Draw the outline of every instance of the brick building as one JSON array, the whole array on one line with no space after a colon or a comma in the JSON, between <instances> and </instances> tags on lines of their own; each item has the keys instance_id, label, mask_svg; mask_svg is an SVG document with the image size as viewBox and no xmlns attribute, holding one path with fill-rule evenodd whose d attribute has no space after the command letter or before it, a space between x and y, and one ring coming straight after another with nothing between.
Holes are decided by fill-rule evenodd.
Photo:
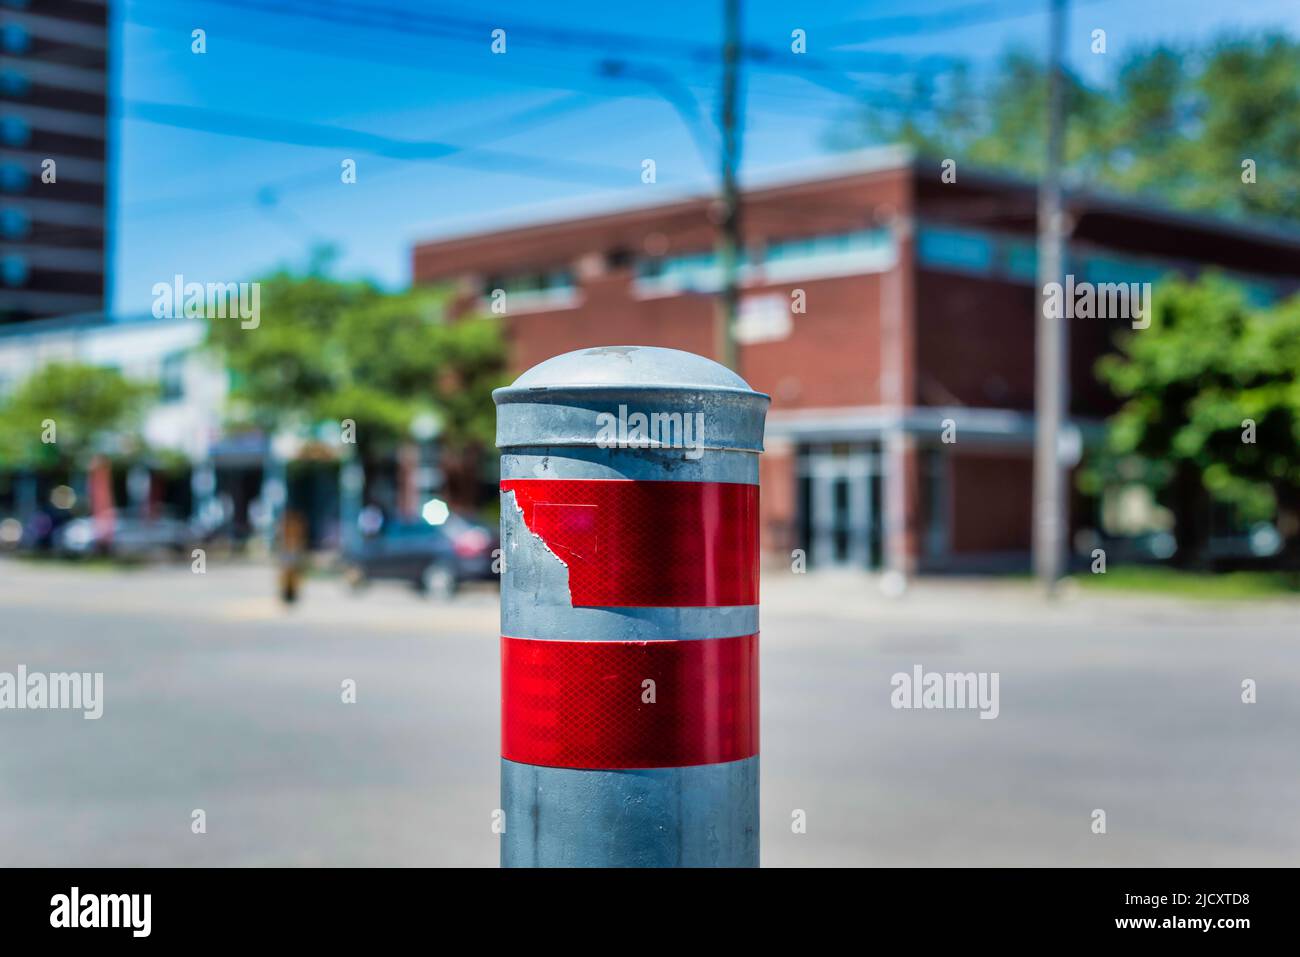
<instances>
[{"instance_id":1,"label":"brick building","mask_svg":"<svg viewBox=\"0 0 1300 957\"><path fill-rule=\"evenodd\" d=\"M802 548L813 566L849 565L917 570L1004 568L1027 564L1030 536L1033 431L1036 191L1032 182L962 170L956 183L942 183L939 164L888 148L844 156L789 177L747 184L744 202L745 259L740 327L740 372L754 387L772 395L762 476L764 547L774 557ZM503 307L513 369L520 370L565 351L600 345L637 344L673 347L717 357L715 205L708 197L694 197L420 243L414 250L415 282L455 281L465 310ZM1072 233L1068 269L1081 283L1142 282L1214 266L1239 279L1263 302L1300 288L1300 238L1167 211L1092 193L1067 197ZM1094 435L1113 403L1091 370L1125 320L1077 319L1070 321L1071 419L1078 445ZM1075 495L1070 512L1074 529L1094 524L1097 505Z\"/></svg>"}]
</instances>

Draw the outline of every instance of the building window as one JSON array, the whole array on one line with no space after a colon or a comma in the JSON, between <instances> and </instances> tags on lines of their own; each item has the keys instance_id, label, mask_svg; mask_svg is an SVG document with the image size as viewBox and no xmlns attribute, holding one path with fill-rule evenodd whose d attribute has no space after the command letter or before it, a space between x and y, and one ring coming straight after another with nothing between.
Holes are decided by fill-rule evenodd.
<instances>
[{"instance_id":1,"label":"building window","mask_svg":"<svg viewBox=\"0 0 1300 957\"><path fill-rule=\"evenodd\" d=\"M0 44L3 48L4 52L13 55L20 55L26 53L30 46L30 35L26 29L18 24L6 24L0 34Z\"/></svg>"},{"instance_id":2,"label":"building window","mask_svg":"<svg viewBox=\"0 0 1300 957\"><path fill-rule=\"evenodd\" d=\"M490 307L497 301L501 291L505 294L505 313L559 308L572 305L576 302L577 290L573 274L570 270L562 269L490 276L484 281L483 294Z\"/></svg>"},{"instance_id":3,"label":"building window","mask_svg":"<svg viewBox=\"0 0 1300 957\"><path fill-rule=\"evenodd\" d=\"M995 241L991 236L977 231L933 226L923 226L918 230L917 255L920 265L932 268L984 275L992 274L995 256Z\"/></svg>"},{"instance_id":4,"label":"building window","mask_svg":"<svg viewBox=\"0 0 1300 957\"><path fill-rule=\"evenodd\" d=\"M765 265L793 260L814 260L820 257L834 257L850 252L888 247L890 232L886 229L867 229L843 233L786 240L770 243L765 250L763 260Z\"/></svg>"},{"instance_id":5,"label":"building window","mask_svg":"<svg viewBox=\"0 0 1300 957\"><path fill-rule=\"evenodd\" d=\"M747 294L740 300L735 332L736 341L744 345L784 340L791 334L793 326L790 301L784 293Z\"/></svg>"},{"instance_id":6,"label":"building window","mask_svg":"<svg viewBox=\"0 0 1300 957\"><path fill-rule=\"evenodd\" d=\"M1032 284L1037 283L1038 256L1036 243L1032 240L1018 239L1008 239L1002 245L1001 266L1005 276L1014 281Z\"/></svg>"},{"instance_id":7,"label":"building window","mask_svg":"<svg viewBox=\"0 0 1300 957\"><path fill-rule=\"evenodd\" d=\"M28 187L29 175L24 168L16 164L6 163L0 165L0 191L12 193L22 192Z\"/></svg>"},{"instance_id":8,"label":"building window","mask_svg":"<svg viewBox=\"0 0 1300 957\"><path fill-rule=\"evenodd\" d=\"M15 96L25 96L30 88L30 83L26 76L14 70L2 70L0 74L0 95Z\"/></svg>"},{"instance_id":9,"label":"building window","mask_svg":"<svg viewBox=\"0 0 1300 957\"><path fill-rule=\"evenodd\" d=\"M0 122L0 142L7 146L14 147L26 146L30 139L31 131L29 125L19 117L5 117Z\"/></svg>"},{"instance_id":10,"label":"building window","mask_svg":"<svg viewBox=\"0 0 1300 957\"><path fill-rule=\"evenodd\" d=\"M948 460L946 455L938 449L927 449L924 453L922 473L925 522L924 545L926 558L933 562L938 562L948 556L950 519L949 513Z\"/></svg>"},{"instance_id":11,"label":"building window","mask_svg":"<svg viewBox=\"0 0 1300 957\"><path fill-rule=\"evenodd\" d=\"M0 258L0 280L5 286L16 287L24 285L28 277L28 268L26 260L22 257L17 255L6 255Z\"/></svg>"},{"instance_id":12,"label":"building window","mask_svg":"<svg viewBox=\"0 0 1300 957\"><path fill-rule=\"evenodd\" d=\"M720 289L722 284L722 271L716 253L708 252L639 260L636 266L636 286L639 292L654 295L663 295L687 292L708 293Z\"/></svg>"},{"instance_id":13,"label":"building window","mask_svg":"<svg viewBox=\"0 0 1300 957\"><path fill-rule=\"evenodd\" d=\"M877 272L891 268L897 255L890 230L883 227L841 233L778 241L767 245L762 258L763 278L768 281L783 281L792 279Z\"/></svg>"},{"instance_id":14,"label":"building window","mask_svg":"<svg viewBox=\"0 0 1300 957\"><path fill-rule=\"evenodd\" d=\"M1154 283L1172 270L1172 266L1159 264L1149 260L1140 260L1110 255L1093 255L1084 259L1083 268L1087 281L1095 284L1104 283Z\"/></svg>"},{"instance_id":15,"label":"building window","mask_svg":"<svg viewBox=\"0 0 1300 957\"><path fill-rule=\"evenodd\" d=\"M185 353L173 353L164 357L161 364L160 377L160 397L162 401L169 402L178 401L184 397L184 371Z\"/></svg>"},{"instance_id":16,"label":"building window","mask_svg":"<svg viewBox=\"0 0 1300 957\"><path fill-rule=\"evenodd\" d=\"M30 220L25 213L16 209L6 208L0 210L0 235L7 239L16 239L26 237L30 230Z\"/></svg>"},{"instance_id":17,"label":"building window","mask_svg":"<svg viewBox=\"0 0 1300 957\"><path fill-rule=\"evenodd\" d=\"M996 234L975 230L924 224L918 229L917 258L921 266L988 276L1033 286L1037 284L1038 250L1034 239L1018 235ZM1079 248L1067 248L1064 272L1075 275L1077 280L1093 283L1157 283L1170 274L1196 272L1195 265L1154 258L1134 257L1118 251L1100 250L1094 246L1086 246L1081 252ZM1258 307L1270 306L1281 297L1283 289L1278 283L1258 277L1230 273L1230 278L1242 286L1249 302Z\"/></svg>"},{"instance_id":18,"label":"building window","mask_svg":"<svg viewBox=\"0 0 1300 957\"><path fill-rule=\"evenodd\" d=\"M884 271L892 267L896 259L896 246L889 229L873 228L845 232L776 240L769 243L756 261L747 261L743 255L738 270L742 281L778 282ZM659 258L639 259L636 265L636 289L639 294L651 296L717 292L723 284L722 268L717 252L710 251Z\"/></svg>"}]
</instances>

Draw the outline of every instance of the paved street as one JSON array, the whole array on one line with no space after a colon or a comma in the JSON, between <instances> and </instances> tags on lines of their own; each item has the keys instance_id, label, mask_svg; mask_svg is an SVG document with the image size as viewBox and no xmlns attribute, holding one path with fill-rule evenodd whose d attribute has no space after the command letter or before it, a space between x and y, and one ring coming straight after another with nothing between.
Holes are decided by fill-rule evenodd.
<instances>
[{"instance_id":1,"label":"paved street","mask_svg":"<svg viewBox=\"0 0 1300 957\"><path fill-rule=\"evenodd\" d=\"M1300 605L1283 603L1194 604L1074 594L1049 607L1018 581L924 584L901 599L886 599L862 576L797 576L777 571L764 576L762 776L763 860L766 865L1296 865L1300 855ZM185 565L125 571L0 561L0 670L104 672L104 717L92 722L77 712L0 710L0 865L496 865L498 699L496 593L481 589L440 607L399 586L376 586L355 597L333 579L311 579L301 607L285 612L273 601L269 568L210 564L205 576ZM1000 716L984 721L972 710L896 710L890 704L892 674L923 670L999 673ZM1244 678L1258 681L1258 704L1240 702ZM191 834L191 811L206 811L207 834ZM1092 834L1092 810L1105 809L1107 834ZM807 833L791 833L793 810L806 811ZM340 700L344 680L356 681L356 704Z\"/></svg>"}]
</instances>

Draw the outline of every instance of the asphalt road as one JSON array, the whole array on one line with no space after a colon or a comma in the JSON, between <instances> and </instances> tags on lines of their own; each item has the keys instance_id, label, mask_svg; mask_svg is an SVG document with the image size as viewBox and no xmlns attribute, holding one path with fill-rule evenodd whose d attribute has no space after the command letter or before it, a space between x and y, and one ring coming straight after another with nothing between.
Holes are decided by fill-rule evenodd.
<instances>
[{"instance_id":1,"label":"asphalt road","mask_svg":"<svg viewBox=\"0 0 1300 957\"><path fill-rule=\"evenodd\" d=\"M1014 581L921 585L900 599L883 598L870 578L765 573L762 645L762 853L764 865L1297 865L1300 854L1300 604L1258 602L1218 605L1075 595L1049 606ZM479 590L440 607L399 586L375 586L358 598L333 579L309 581L301 607L286 613L273 599L269 569L211 563L203 576L183 566L122 571L0 561L0 670L104 672L104 713L98 721L70 711L0 711L0 865L496 865L498 616L494 590ZM891 677L922 670L999 673L999 717L983 720L975 710L903 710L891 706ZM1240 701L1246 678L1257 681L1257 704ZM206 834L190 830L195 808L206 814ZM1106 813L1106 834L1093 833L1095 808ZM791 830L796 809L806 816L806 833ZM342 701L346 680L355 681L356 703Z\"/></svg>"}]
</instances>

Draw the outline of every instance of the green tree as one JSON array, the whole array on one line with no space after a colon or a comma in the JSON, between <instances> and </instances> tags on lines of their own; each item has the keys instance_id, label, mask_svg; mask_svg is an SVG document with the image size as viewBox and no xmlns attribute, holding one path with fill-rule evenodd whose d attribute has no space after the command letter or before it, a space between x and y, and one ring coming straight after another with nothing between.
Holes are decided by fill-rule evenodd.
<instances>
[{"instance_id":1,"label":"green tree","mask_svg":"<svg viewBox=\"0 0 1300 957\"><path fill-rule=\"evenodd\" d=\"M18 468L67 470L84 467L95 452L123 455L143 446L138 431L140 417L153 389L127 379L118 370L77 363L53 362L41 367L19 385L0 406L0 465Z\"/></svg>"},{"instance_id":2,"label":"green tree","mask_svg":"<svg viewBox=\"0 0 1300 957\"><path fill-rule=\"evenodd\" d=\"M1124 333L1117 342L1118 352L1098 361L1098 375L1124 403L1108 423L1107 450L1092 479L1099 485L1122 474L1143 475L1180 519L1179 540L1187 553L1194 553L1206 536L1203 506L1208 499L1229 503L1245 521L1275 518L1294 549L1300 529L1300 296L1269 309L1251 308L1242 289L1220 276L1209 273L1196 281L1170 280L1156 287L1150 328Z\"/></svg>"},{"instance_id":3,"label":"green tree","mask_svg":"<svg viewBox=\"0 0 1300 957\"><path fill-rule=\"evenodd\" d=\"M1067 174L1076 182L1145 194L1183 208L1243 216L1300 219L1300 44L1282 34L1220 37L1204 48L1146 47L1124 57L1111 83L1090 85L1071 72L1065 78ZM901 113L864 105L837 123L829 133L829 145L843 148L885 141L910 142L920 153L1033 176L1042 174L1046 79L1043 61L1029 52L1014 50L1004 54L992 69L981 73L964 64L927 81L912 94L913 109ZM1244 159L1255 163L1255 183L1242 182Z\"/></svg>"},{"instance_id":4,"label":"green tree","mask_svg":"<svg viewBox=\"0 0 1300 957\"><path fill-rule=\"evenodd\" d=\"M494 422L491 390L504 382L505 351L498 324L485 318L450 316L451 294L448 289L420 287L397 293L386 292L370 282L337 280L327 274L328 263L320 261L303 276L282 270L261 281L262 314L257 328L243 329L238 322L211 321L209 339L233 375L234 417L270 432L280 428L305 430L326 422L354 421L358 451L363 461L374 461L409 439L416 419L431 415L436 419L450 490L460 504L472 503L480 453L492 443Z\"/></svg>"}]
</instances>

